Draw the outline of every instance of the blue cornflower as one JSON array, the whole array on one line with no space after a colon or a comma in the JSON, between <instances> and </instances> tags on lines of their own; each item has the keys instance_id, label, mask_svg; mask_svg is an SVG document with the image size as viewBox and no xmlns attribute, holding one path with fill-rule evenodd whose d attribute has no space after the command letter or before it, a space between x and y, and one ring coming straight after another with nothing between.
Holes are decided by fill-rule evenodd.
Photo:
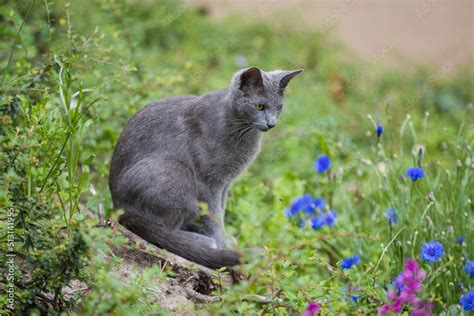
<instances>
[{"instance_id":1,"label":"blue cornflower","mask_svg":"<svg viewBox=\"0 0 474 316\"><path fill-rule=\"evenodd\" d=\"M472 288L471 291L460 297L460 304L466 312L467 311L474 311L474 291Z\"/></svg>"},{"instance_id":2,"label":"blue cornflower","mask_svg":"<svg viewBox=\"0 0 474 316\"><path fill-rule=\"evenodd\" d=\"M296 215L296 214L299 210L294 209L296 208L291 207L290 208L286 208L284 211L285 216L289 218L290 218Z\"/></svg>"},{"instance_id":3,"label":"blue cornflower","mask_svg":"<svg viewBox=\"0 0 474 316\"><path fill-rule=\"evenodd\" d=\"M360 262L360 257L357 255L355 255L355 256L344 259L341 264L341 268L344 269L348 269L355 265L358 265Z\"/></svg>"},{"instance_id":4,"label":"blue cornflower","mask_svg":"<svg viewBox=\"0 0 474 316\"><path fill-rule=\"evenodd\" d=\"M354 291L355 292L359 292L358 288L356 287L355 287L352 292L353 294L351 294L351 298L354 302L359 301L357 300L361 297L360 293L359 295L354 295Z\"/></svg>"},{"instance_id":5,"label":"blue cornflower","mask_svg":"<svg viewBox=\"0 0 474 316\"><path fill-rule=\"evenodd\" d=\"M377 137L379 138L383 133L383 126L379 124L378 123L376 129Z\"/></svg>"},{"instance_id":6,"label":"blue cornflower","mask_svg":"<svg viewBox=\"0 0 474 316\"><path fill-rule=\"evenodd\" d=\"M312 206L313 204L313 199L310 194L306 194L302 197L301 208L301 209L310 214L314 213L314 210Z\"/></svg>"},{"instance_id":7,"label":"blue cornflower","mask_svg":"<svg viewBox=\"0 0 474 316\"><path fill-rule=\"evenodd\" d=\"M418 167L413 167L406 170L406 175L410 177L413 180L411 181L415 181L424 177L425 175L423 169Z\"/></svg>"},{"instance_id":8,"label":"blue cornflower","mask_svg":"<svg viewBox=\"0 0 474 316\"><path fill-rule=\"evenodd\" d=\"M319 216L315 218L313 218L309 221L311 221L312 228L315 230L322 228L325 225L323 220L322 217L323 216Z\"/></svg>"},{"instance_id":9,"label":"blue cornflower","mask_svg":"<svg viewBox=\"0 0 474 316\"><path fill-rule=\"evenodd\" d=\"M319 209L322 210L325 208L326 203L324 199L320 197L321 198L318 198L314 199L312 203L314 207Z\"/></svg>"},{"instance_id":10,"label":"blue cornflower","mask_svg":"<svg viewBox=\"0 0 474 316\"><path fill-rule=\"evenodd\" d=\"M310 194L306 194L301 197L294 199L291 203L289 208L285 209L285 215L290 218L296 215L300 210L304 210L307 214L314 214L316 208L323 210L325 206L325 200L322 198L313 199Z\"/></svg>"},{"instance_id":11,"label":"blue cornflower","mask_svg":"<svg viewBox=\"0 0 474 316\"><path fill-rule=\"evenodd\" d=\"M312 201L312 197L308 194L306 194L301 197L295 199L291 202L290 207L290 208L285 209L285 215L290 218L296 215L300 210L304 208L306 209L310 206L308 206Z\"/></svg>"},{"instance_id":12,"label":"blue cornflower","mask_svg":"<svg viewBox=\"0 0 474 316\"><path fill-rule=\"evenodd\" d=\"M317 172L322 173L323 173L329 169L330 167L331 162L329 157L326 155L322 155L318 156L314 164L314 167Z\"/></svg>"},{"instance_id":13,"label":"blue cornflower","mask_svg":"<svg viewBox=\"0 0 474 316\"><path fill-rule=\"evenodd\" d=\"M472 261L467 261L466 265L464 266L464 270L471 276L469 277L474 277L474 260L470 260Z\"/></svg>"},{"instance_id":14,"label":"blue cornflower","mask_svg":"<svg viewBox=\"0 0 474 316\"><path fill-rule=\"evenodd\" d=\"M309 214L314 214L316 210L316 209L323 210L325 206L325 200L322 198L318 198L314 199L310 197L305 202L305 204L303 208L304 211Z\"/></svg>"},{"instance_id":15,"label":"blue cornflower","mask_svg":"<svg viewBox=\"0 0 474 316\"><path fill-rule=\"evenodd\" d=\"M337 212L334 210L332 210L327 212L322 215L324 221L327 226L332 227L334 224L337 218Z\"/></svg>"},{"instance_id":16,"label":"blue cornflower","mask_svg":"<svg viewBox=\"0 0 474 316\"><path fill-rule=\"evenodd\" d=\"M390 208L386 213L386 217L387 217L390 224L391 225L395 225L397 221L397 215L394 209Z\"/></svg>"},{"instance_id":17,"label":"blue cornflower","mask_svg":"<svg viewBox=\"0 0 474 316\"><path fill-rule=\"evenodd\" d=\"M404 283L400 277L401 276L402 276L404 272L403 271L399 273L397 277L395 277L392 281L392 285L398 289L399 291L403 290L404 286Z\"/></svg>"},{"instance_id":18,"label":"blue cornflower","mask_svg":"<svg viewBox=\"0 0 474 316\"><path fill-rule=\"evenodd\" d=\"M421 251L420 257L424 260L431 263L431 262L435 262L439 260L443 255L444 251L443 247L441 243L437 241L429 241L422 246Z\"/></svg>"},{"instance_id":19,"label":"blue cornflower","mask_svg":"<svg viewBox=\"0 0 474 316\"><path fill-rule=\"evenodd\" d=\"M359 289L356 287L354 287L351 292L349 296L350 296L351 300L355 302L361 297L361 294L359 294ZM341 288L341 292L344 296L348 295L345 293L348 291L349 287L349 286L347 283L345 286ZM346 300L345 297L344 300Z\"/></svg>"},{"instance_id":20,"label":"blue cornflower","mask_svg":"<svg viewBox=\"0 0 474 316\"><path fill-rule=\"evenodd\" d=\"M311 219L312 227L312 228L316 230L321 228L324 226L329 226L329 227L333 226L337 218L337 212L333 210L331 210L321 215Z\"/></svg>"},{"instance_id":21,"label":"blue cornflower","mask_svg":"<svg viewBox=\"0 0 474 316\"><path fill-rule=\"evenodd\" d=\"M464 242L465 238L462 236L458 236L456 239L456 243L460 245L462 245Z\"/></svg>"}]
</instances>

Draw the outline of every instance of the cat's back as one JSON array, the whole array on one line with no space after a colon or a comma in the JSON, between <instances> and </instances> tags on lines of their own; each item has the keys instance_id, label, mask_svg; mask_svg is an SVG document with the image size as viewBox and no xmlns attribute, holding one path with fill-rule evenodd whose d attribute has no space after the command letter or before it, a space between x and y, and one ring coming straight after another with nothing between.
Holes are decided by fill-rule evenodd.
<instances>
[{"instance_id":1,"label":"cat's back","mask_svg":"<svg viewBox=\"0 0 474 316\"><path fill-rule=\"evenodd\" d=\"M142 108L131 118L125 128L131 126L147 124L147 122L168 121L169 117L167 116L177 117L188 110L193 104L195 104L199 97L191 95L185 96L177 96L153 101Z\"/></svg>"},{"instance_id":2,"label":"cat's back","mask_svg":"<svg viewBox=\"0 0 474 316\"><path fill-rule=\"evenodd\" d=\"M187 114L198 100L197 96L188 95L190 96L178 96L154 101L146 105L137 112L129 121L123 130L119 142L127 140L135 142L141 140L145 140L149 137L151 138L153 134L167 133L178 130L180 118Z\"/></svg>"},{"instance_id":3,"label":"cat's back","mask_svg":"<svg viewBox=\"0 0 474 316\"><path fill-rule=\"evenodd\" d=\"M111 163L111 177L120 172L125 167L131 163L159 149L163 151L169 150L168 146L172 146L170 139L178 140L180 134L182 133L181 120L192 108L200 97L189 95L187 96L179 96L162 99L154 101L146 105L142 108L131 118L123 129L116 146Z\"/></svg>"}]
</instances>

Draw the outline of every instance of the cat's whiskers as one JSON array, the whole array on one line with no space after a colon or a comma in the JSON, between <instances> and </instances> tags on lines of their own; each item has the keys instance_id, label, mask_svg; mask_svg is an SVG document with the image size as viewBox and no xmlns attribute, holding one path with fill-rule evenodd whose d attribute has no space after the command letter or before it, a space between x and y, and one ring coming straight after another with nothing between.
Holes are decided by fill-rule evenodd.
<instances>
[{"instance_id":1,"label":"cat's whiskers","mask_svg":"<svg viewBox=\"0 0 474 316\"><path fill-rule=\"evenodd\" d=\"M233 120L225 124L225 126L246 126L252 123L246 120L240 119L242 120Z\"/></svg>"},{"instance_id":2,"label":"cat's whiskers","mask_svg":"<svg viewBox=\"0 0 474 316\"><path fill-rule=\"evenodd\" d=\"M234 140L239 137L238 136L246 127L247 126L240 125L235 129L228 133L227 134L225 137L224 141L224 145L228 145L236 141Z\"/></svg>"},{"instance_id":3,"label":"cat's whiskers","mask_svg":"<svg viewBox=\"0 0 474 316\"><path fill-rule=\"evenodd\" d=\"M226 144L230 143L232 141L236 143L238 142L238 140L241 136L250 126L251 125L240 125L238 128L229 133L229 136L227 140L226 139Z\"/></svg>"},{"instance_id":4,"label":"cat's whiskers","mask_svg":"<svg viewBox=\"0 0 474 316\"><path fill-rule=\"evenodd\" d=\"M251 135L251 132L255 130L255 128L253 124L249 126L240 134L240 138L237 141L235 145L235 149L237 148L239 144L243 143L244 140L250 135Z\"/></svg>"},{"instance_id":5,"label":"cat's whiskers","mask_svg":"<svg viewBox=\"0 0 474 316\"><path fill-rule=\"evenodd\" d=\"M266 126L262 124L257 123L253 123L254 127L258 129L259 127L266 128Z\"/></svg>"},{"instance_id":6,"label":"cat's whiskers","mask_svg":"<svg viewBox=\"0 0 474 316\"><path fill-rule=\"evenodd\" d=\"M239 126L235 129L229 132L229 136L233 137L233 134L237 133L237 134L249 126L247 125L243 125L244 124L240 125L237 125Z\"/></svg>"},{"instance_id":7,"label":"cat's whiskers","mask_svg":"<svg viewBox=\"0 0 474 316\"><path fill-rule=\"evenodd\" d=\"M234 135L232 134L237 133L237 135L239 135L241 131L248 127L251 123L245 120L235 120L230 122L225 126L236 126L238 127L234 129L228 133L230 139L232 139Z\"/></svg>"}]
</instances>

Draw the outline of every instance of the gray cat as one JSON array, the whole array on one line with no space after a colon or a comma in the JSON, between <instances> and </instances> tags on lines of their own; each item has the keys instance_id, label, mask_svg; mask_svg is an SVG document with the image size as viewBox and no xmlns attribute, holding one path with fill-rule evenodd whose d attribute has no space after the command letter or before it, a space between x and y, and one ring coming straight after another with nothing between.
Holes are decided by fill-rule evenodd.
<instances>
[{"instance_id":1,"label":"gray cat","mask_svg":"<svg viewBox=\"0 0 474 316\"><path fill-rule=\"evenodd\" d=\"M124 128L116 146L111 162L109 184L115 209L125 209L119 220L121 224L151 243L197 263L212 268L229 267L239 264L240 254L230 249L233 239L225 233L224 219L227 191L233 179L243 171L255 158L259 150L262 133L274 127L283 107L284 90L290 80L303 70L265 72L255 67L236 72L228 88L200 96L181 96L156 101L149 104L136 113ZM208 203L208 214L200 214L200 202Z\"/></svg>"}]
</instances>

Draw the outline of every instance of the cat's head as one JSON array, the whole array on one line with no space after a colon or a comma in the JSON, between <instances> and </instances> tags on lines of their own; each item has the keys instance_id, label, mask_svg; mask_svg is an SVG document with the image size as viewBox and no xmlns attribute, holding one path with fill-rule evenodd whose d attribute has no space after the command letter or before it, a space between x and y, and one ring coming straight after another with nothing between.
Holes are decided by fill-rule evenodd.
<instances>
[{"instance_id":1,"label":"cat's head","mask_svg":"<svg viewBox=\"0 0 474 316\"><path fill-rule=\"evenodd\" d=\"M230 88L231 98L231 105L238 117L237 122L241 122L252 125L260 131L267 131L275 126L278 118L282 111L284 103L284 91L290 80L295 76L304 70L283 71L279 70L268 72L263 71L256 67L250 68L241 70L235 74L232 80Z\"/></svg>"}]
</instances>

